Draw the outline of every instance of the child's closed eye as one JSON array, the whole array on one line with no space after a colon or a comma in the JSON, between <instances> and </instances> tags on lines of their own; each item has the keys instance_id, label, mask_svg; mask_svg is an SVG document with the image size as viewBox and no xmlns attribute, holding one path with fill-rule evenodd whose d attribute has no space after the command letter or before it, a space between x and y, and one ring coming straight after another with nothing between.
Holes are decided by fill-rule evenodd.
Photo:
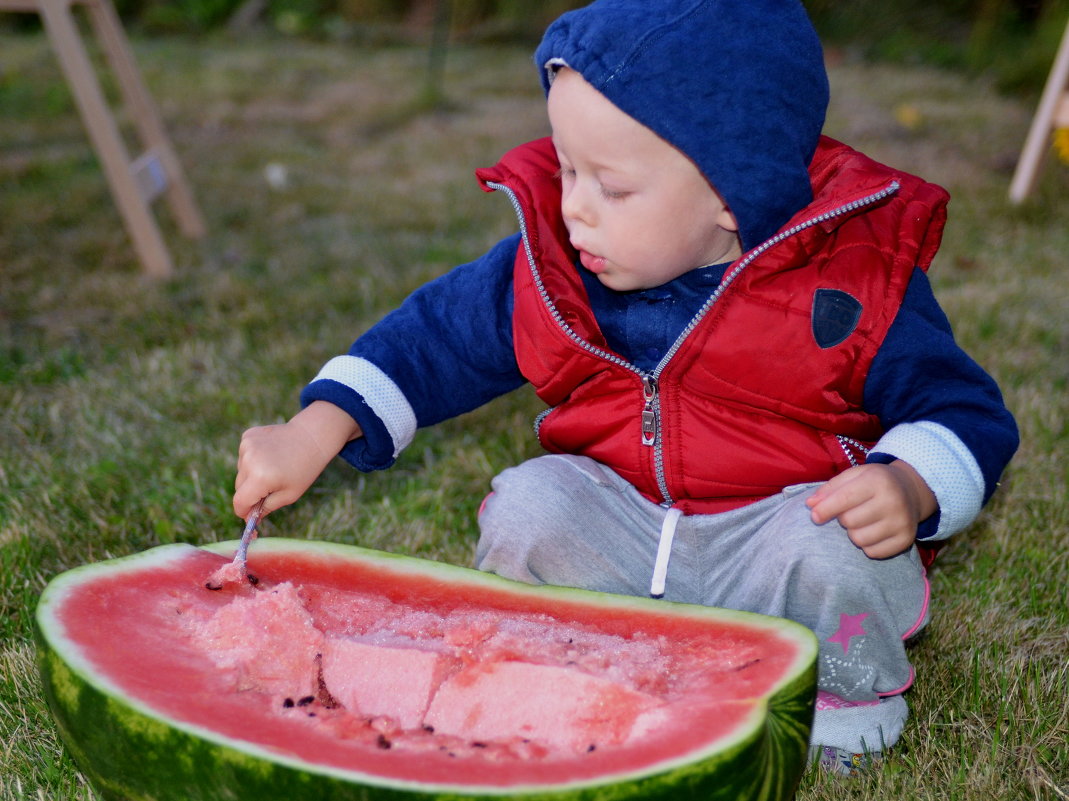
<instances>
[{"instance_id":1,"label":"child's closed eye","mask_svg":"<svg viewBox=\"0 0 1069 801\"><path fill-rule=\"evenodd\" d=\"M622 200L632 193L629 191L612 188L601 185L600 192L603 198L607 200Z\"/></svg>"},{"instance_id":2,"label":"child's closed eye","mask_svg":"<svg viewBox=\"0 0 1069 801\"><path fill-rule=\"evenodd\" d=\"M621 200L633 193L629 190L620 189L598 182L598 191L602 198L609 201L614 201ZM561 165L554 175L555 179L564 182L570 182L575 180L577 176L577 171L573 168Z\"/></svg>"}]
</instances>

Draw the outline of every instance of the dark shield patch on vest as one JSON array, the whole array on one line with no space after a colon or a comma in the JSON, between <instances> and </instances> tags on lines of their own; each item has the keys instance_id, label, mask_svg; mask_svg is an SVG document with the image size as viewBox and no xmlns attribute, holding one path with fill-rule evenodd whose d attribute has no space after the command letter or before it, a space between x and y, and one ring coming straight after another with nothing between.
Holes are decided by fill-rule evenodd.
<instances>
[{"instance_id":1,"label":"dark shield patch on vest","mask_svg":"<svg viewBox=\"0 0 1069 801\"><path fill-rule=\"evenodd\" d=\"M824 349L834 347L847 339L857 326L862 312L862 304L853 296L843 290L822 288L815 290L812 317L812 328L814 337L818 345Z\"/></svg>"}]
</instances>

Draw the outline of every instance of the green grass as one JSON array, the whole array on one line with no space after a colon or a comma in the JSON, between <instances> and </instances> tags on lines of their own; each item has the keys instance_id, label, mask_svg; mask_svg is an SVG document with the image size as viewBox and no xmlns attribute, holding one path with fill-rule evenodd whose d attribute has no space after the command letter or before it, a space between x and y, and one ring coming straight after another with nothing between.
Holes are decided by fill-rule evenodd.
<instances>
[{"instance_id":1,"label":"green grass","mask_svg":"<svg viewBox=\"0 0 1069 801\"><path fill-rule=\"evenodd\" d=\"M299 389L323 363L420 283L479 253L514 227L508 203L477 190L470 172L546 128L536 76L522 49L456 49L450 53L444 87L451 105L442 114L415 114L426 53L403 48L374 49L276 39L137 40L135 51L212 229L206 243L185 243L159 210L179 271L169 283L146 280L140 270L46 40L5 34L0 42L0 603L0 799L94 798L57 740L32 667L31 620L37 596L49 576L76 565L176 541L199 543L234 538L241 529L229 506L238 438L247 426L282 420L295 410ZM1033 108L948 73L844 63L833 68L834 101L827 130L878 157L945 184L954 194L946 243L931 274L961 342L998 378L1021 425L1024 443L992 507L945 552L933 574L934 614L928 636L913 651L919 680L909 695L914 717L881 772L853 783L810 774L799 799L1064 799L1069 797L1069 462L1063 456L1069 446L1069 168L1051 163L1034 198L1020 210L1006 205L1008 184ZM522 390L466 417L422 433L392 471L364 476L334 464L303 501L270 517L265 533L349 542L465 564L475 542L474 513L494 473L537 452L529 424L539 404ZM264 176L269 164L285 168L286 185L272 189Z\"/></svg>"}]
</instances>

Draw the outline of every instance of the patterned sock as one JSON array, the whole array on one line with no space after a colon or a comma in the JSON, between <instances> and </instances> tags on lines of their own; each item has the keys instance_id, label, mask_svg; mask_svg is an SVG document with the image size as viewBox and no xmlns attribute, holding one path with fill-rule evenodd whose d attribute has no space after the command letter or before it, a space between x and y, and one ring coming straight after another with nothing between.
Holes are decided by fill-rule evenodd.
<instances>
[{"instance_id":1,"label":"patterned sock","mask_svg":"<svg viewBox=\"0 0 1069 801\"><path fill-rule=\"evenodd\" d=\"M877 701L851 702L820 690L817 700L815 717L810 740L810 763L818 763L823 768L842 775L855 775L879 762L884 752L898 740L908 715L908 708L902 696L893 696Z\"/></svg>"},{"instance_id":2,"label":"patterned sock","mask_svg":"<svg viewBox=\"0 0 1069 801\"><path fill-rule=\"evenodd\" d=\"M872 751L856 753L830 746L811 746L809 753L810 764L818 764L820 768L836 775L855 777L878 765L883 757L882 751Z\"/></svg>"}]
</instances>

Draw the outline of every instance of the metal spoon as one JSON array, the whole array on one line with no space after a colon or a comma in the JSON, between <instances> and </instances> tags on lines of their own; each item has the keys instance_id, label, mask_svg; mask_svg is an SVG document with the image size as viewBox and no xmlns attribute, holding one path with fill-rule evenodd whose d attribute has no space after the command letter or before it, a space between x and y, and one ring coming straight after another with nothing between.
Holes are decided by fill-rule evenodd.
<instances>
[{"instance_id":1,"label":"metal spoon","mask_svg":"<svg viewBox=\"0 0 1069 801\"><path fill-rule=\"evenodd\" d=\"M220 590L227 581L235 581L240 583L246 581L254 585L258 583L258 578L247 573L247 554L249 545L256 535L257 528L263 515L264 505L267 495L255 505L247 520L243 533L233 560L212 574L205 586L210 590Z\"/></svg>"}]
</instances>

